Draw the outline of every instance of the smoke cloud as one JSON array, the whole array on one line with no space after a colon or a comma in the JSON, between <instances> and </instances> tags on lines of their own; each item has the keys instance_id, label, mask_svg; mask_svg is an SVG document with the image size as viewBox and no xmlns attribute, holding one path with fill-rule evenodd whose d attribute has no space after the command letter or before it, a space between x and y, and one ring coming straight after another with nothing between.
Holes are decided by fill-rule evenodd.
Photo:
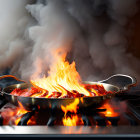
<instances>
[{"instance_id":1,"label":"smoke cloud","mask_svg":"<svg viewBox=\"0 0 140 140\"><path fill-rule=\"evenodd\" d=\"M70 62L75 61L77 69L84 81L85 80L90 80L95 81L103 79L113 74L121 73L134 76L140 80L140 75L139 71L140 67L140 60L136 58L130 53L127 52L128 43L127 38L127 32L125 26L128 22L130 17L134 16L138 12L137 4L137 0L104 0L106 1L98 0L51 0L41 1L13 0L12 2L9 0L0 0L1 3L0 8L0 57L0 70L2 71L7 68L11 68L11 73L23 79L27 80L31 79L31 75L35 74L35 76L47 74L50 65L57 60L60 55L67 53L67 58ZM54 52L57 53L56 57L54 57Z\"/></svg>"}]
</instances>

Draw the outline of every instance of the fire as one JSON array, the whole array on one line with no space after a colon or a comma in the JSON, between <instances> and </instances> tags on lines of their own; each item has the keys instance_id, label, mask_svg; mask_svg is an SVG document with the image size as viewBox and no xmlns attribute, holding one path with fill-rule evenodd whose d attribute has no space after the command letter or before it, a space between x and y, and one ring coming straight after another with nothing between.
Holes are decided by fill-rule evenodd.
<instances>
[{"instance_id":1,"label":"fire","mask_svg":"<svg viewBox=\"0 0 140 140\"><path fill-rule=\"evenodd\" d=\"M18 100L19 108L17 112L17 115L24 114L28 112Z\"/></svg>"},{"instance_id":2,"label":"fire","mask_svg":"<svg viewBox=\"0 0 140 140\"><path fill-rule=\"evenodd\" d=\"M106 91L103 86L103 85L100 84L96 85L87 84L83 84L79 74L76 69L75 62L72 62L71 64L67 61L65 59L65 55L62 57L58 57L57 61L51 65L50 70L47 77L45 76L42 78L36 78L37 73L33 75L31 80L30 81L33 86L32 85L31 89L22 89L18 88L14 89L11 93L12 95L28 97L34 97L53 98L72 98L90 96L101 96L110 93L110 91Z\"/></svg>"},{"instance_id":3,"label":"fire","mask_svg":"<svg viewBox=\"0 0 140 140\"><path fill-rule=\"evenodd\" d=\"M108 109L104 112L101 113L103 114L107 117L115 117L119 115L119 113L114 110L114 109L110 104L106 103L107 104L104 104L102 108Z\"/></svg>"},{"instance_id":4,"label":"fire","mask_svg":"<svg viewBox=\"0 0 140 140\"><path fill-rule=\"evenodd\" d=\"M80 119L79 119L77 115L73 115L72 117L64 117L62 121L63 121L63 125L66 126L76 126L79 121L83 122L82 123L84 122Z\"/></svg>"},{"instance_id":5,"label":"fire","mask_svg":"<svg viewBox=\"0 0 140 140\"><path fill-rule=\"evenodd\" d=\"M18 125L18 123L19 123L22 116L23 115L27 113L28 112L18 100L19 108L18 107L16 115L17 117L16 121L15 119L15 124Z\"/></svg>"},{"instance_id":6,"label":"fire","mask_svg":"<svg viewBox=\"0 0 140 140\"><path fill-rule=\"evenodd\" d=\"M65 113L63 118L62 121L64 126L76 126L78 124L83 124L83 122L81 118L77 116L79 115L76 114L78 109L79 99L77 98L75 98L74 102L66 106L67 107L61 106L62 111ZM68 116L67 116L68 111L69 113L70 111L71 115L70 117Z\"/></svg>"},{"instance_id":7,"label":"fire","mask_svg":"<svg viewBox=\"0 0 140 140\"><path fill-rule=\"evenodd\" d=\"M18 100L18 107L14 108L9 108L11 107L3 109L1 113L1 114L4 119L3 124L6 125L10 125L8 124L14 125L18 125L18 124L25 113L26 115L27 111L28 113L29 111L28 112ZM36 118L32 117L28 120L27 125L34 124L35 124L35 119Z\"/></svg>"},{"instance_id":8,"label":"fire","mask_svg":"<svg viewBox=\"0 0 140 140\"><path fill-rule=\"evenodd\" d=\"M53 64L50 68L50 71L48 72L49 76L47 77L45 76L42 78L37 79L29 81L35 86L33 87L38 87L47 91L48 91L48 94L44 97L48 97L55 93L53 92L61 93L61 97L60 95L59 98L68 96L68 92L73 93L71 94L81 93L85 95L86 96L91 96L90 92L86 89L85 89L79 74L76 69L75 64L75 62L74 62L70 64L69 63L68 61L65 61L65 56L60 58L59 58L57 62Z\"/></svg>"},{"instance_id":9,"label":"fire","mask_svg":"<svg viewBox=\"0 0 140 140\"><path fill-rule=\"evenodd\" d=\"M79 99L77 97L74 102L70 104L65 107L62 105L61 108L64 113L65 111L65 116L69 110L69 112L77 113L78 106L79 102Z\"/></svg>"},{"instance_id":10,"label":"fire","mask_svg":"<svg viewBox=\"0 0 140 140\"><path fill-rule=\"evenodd\" d=\"M18 88L14 89L11 93L12 95L28 97L35 97L54 98L75 98L74 102L70 104L65 106L61 106L62 111L65 113L63 118L62 121L64 125L70 126L74 126L78 124L83 124L83 122L81 118L75 113L77 113L78 107L79 102L83 103L83 101L81 98L77 98L75 97L95 96L100 96L108 94L109 92L104 89L103 85L98 84L98 85L83 84L79 74L76 69L75 62L72 62L71 64L67 61L66 60L66 55L61 56L57 57L57 61L56 61L51 65L50 70L47 77L45 75L43 78L39 78L33 77L37 75L36 73L33 75L30 81L33 86L29 89L22 89ZM28 113L27 112L19 102L20 107L20 111L19 109L16 115ZM20 117L18 117L15 123L18 124L20 120ZM68 114L69 111L72 115L68 116L67 112ZM55 58L55 53L54 56Z\"/></svg>"}]
</instances>

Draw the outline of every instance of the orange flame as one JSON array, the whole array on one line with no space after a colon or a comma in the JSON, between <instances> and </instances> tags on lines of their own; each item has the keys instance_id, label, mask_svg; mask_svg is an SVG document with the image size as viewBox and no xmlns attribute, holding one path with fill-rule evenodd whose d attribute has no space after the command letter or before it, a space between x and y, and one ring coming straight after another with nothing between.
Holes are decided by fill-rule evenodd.
<instances>
[{"instance_id":1,"label":"orange flame","mask_svg":"<svg viewBox=\"0 0 140 140\"><path fill-rule=\"evenodd\" d=\"M66 106L67 107L61 106L62 111L65 113L63 118L62 121L64 126L76 126L77 124L78 123L83 124L83 122L81 118L77 116L79 115L76 114L78 109L79 99L77 98L75 98L74 102ZM72 117L67 117L67 114L68 112L75 113L70 116Z\"/></svg>"},{"instance_id":2,"label":"orange flame","mask_svg":"<svg viewBox=\"0 0 140 140\"><path fill-rule=\"evenodd\" d=\"M60 56L60 55L56 54L60 52L57 49L55 53L54 51L54 58L56 58L56 61L50 66L50 70L47 77L46 78L45 74L43 78L37 77L41 71L41 70L40 66L42 67L42 65L37 65L39 67L37 71L31 76L31 80L30 81L33 86L31 89L23 89L23 90L19 88L16 89L11 92L12 95L28 97L34 97L53 98L72 98L90 96L101 96L107 94L111 92L107 92L104 88L103 85L99 85L83 84L79 74L76 69L75 62L72 62L71 64L67 61L65 60L66 54ZM39 60L38 63L41 63Z\"/></svg>"},{"instance_id":3,"label":"orange flame","mask_svg":"<svg viewBox=\"0 0 140 140\"><path fill-rule=\"evenodd\" d=\"M72 116L72 118L69 117L65 118L67 117L63 118L63 121L62 119L64 126L76 126L76 122L78 121L78 117L76 116Z\"/></svg>"},{"instance_id":4,"label":"orange flame","mask_svg":"<svg viewBox=\"0 0 140 140\"><path fill-rule=\"evenodd\" d=\"M76 91L83 94L87 96L89 96L91 95L89 91L85 89L79 74L76 70L75 66L75 62L74 62L71 64L70 65L68 61L65 61L65 54L63 57L59 58L58 58L57 62L53 64L50 68L50 71L48 72L49 76L48 77L44 76L43 78L39 78L34 80L30 80L30 81L35 87L39 87L40 88L48 91L48 95L47 93L46 98L53 94L53 92L60 92L61 94L61 96L59 98L66 96L68 93L68 91L73 92L71 93L76 94L72 91Z\"/></svg>"},{"instance_id":5,"label":"orange flame","mask_svg":"<svg viewBox=\"0 0 140 140\"><path fill-rule=\"evenodd\" d=\"M82 119L77 116L78 115L74 115L71 117L65 117L62 119L64 127L65 126L76 126L78 122L79 122L83 124L83 123Z\"/></svg>"},{"instance_id":6,"label":"orange flame","mask_svg":"<svg viewBox=\"0 0 140 140\"><path fill-rule=\"evenodd\" d=\"M4 119L4 123L3 121L4 125L15 124L13 125L18 125L18 124L20 121L23 115L27 113L28 112L18 100L18 103L19 107L15 108L7 108L3 109L3 112L2 110L1 114Z\"/></svg>"},{"instance_id":7,"label":"orange flame","mask_svg":"<svg viewBox=\"0 0 140 140\"><path fill-rule=\"evenodd\" d=\"M103 114L107 117L115 117L119 115L119 113L114 110L114 109L110 104L106 103L107 104L104 104L102 108L108 109L104 112L101 113Z\"/></svg>"},{"instance_id":8,"label":"orange flame","mask_svg":"<svg viewBox=\"0 0 140 140\"><path fill-rule=\"evenodd\" d=\"M68 111L72 112L77 113L78 106L79 102L79 99L77 98L75 98L74 102L70 104L65 107L62 105L61 108L63 112L65 112L66 115Z\"/></svg>"},{"instance_id":9,"label":"orange flame","mask_svg":"<svg viewBox=\"0 0 140 140\"><path fill-rule=\"evenodd\" d=\"M17 118L16 117L15 123L17 126L23 114L26 114L28 112L18 100L19 107L17 111L16 116L20 116Z\"/></svg>"}]
</instances>

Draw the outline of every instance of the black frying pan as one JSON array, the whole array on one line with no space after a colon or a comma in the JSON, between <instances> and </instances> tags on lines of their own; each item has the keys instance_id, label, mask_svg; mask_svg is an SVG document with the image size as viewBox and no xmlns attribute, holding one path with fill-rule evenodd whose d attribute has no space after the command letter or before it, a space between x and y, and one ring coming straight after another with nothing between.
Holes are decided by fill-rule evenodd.
<instances>
[{"instance_id":1,"label":"black frying pan","mask_svg":"<svg viewBox=\"0 0 140 140\"><path fill-rule=\"evenodd\" d=\"M32 87L31 86L30 84L26 83L15 84L10 86L8 86L2 90L1 94L5 97L5 99L15 105L18 105L18 101L20 101L24 107L28 110L32 109L35 106L40 106L41 109L45 109L49 107L56 106L60 109L61 105L65 106L75 101L75 99L78 99L79 101L79 107L87 107L92 106L99 107L108 99L112 98L113 96L129 89L129 87L135 85L136 83L136 79L133 77L126 75L119 74L111 76L107 79L102 81L96 82L85 81L84 83L94 85L92 84L97 84L101 83L107 91L112 91L113 93L114 94L102 95L104 96L87 97L69 98L51 98L25 97L12 95L10 94L13 89L18 88L24 89ZM6 76L1 76L0 79L4 77ZM20 80L16 78L16 80L22 81ZM15 78L14 76L11 77Z\"/></svg>"}]
</instances>

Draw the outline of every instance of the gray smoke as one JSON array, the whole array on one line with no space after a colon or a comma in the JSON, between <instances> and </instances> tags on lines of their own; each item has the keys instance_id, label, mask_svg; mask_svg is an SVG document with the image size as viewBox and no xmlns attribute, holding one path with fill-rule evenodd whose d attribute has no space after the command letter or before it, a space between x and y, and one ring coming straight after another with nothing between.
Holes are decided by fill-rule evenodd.
<instances>
[{"instance_id":1,"label":"gray smoke","mask_svg":"<svg viewBox=\"0 0 140 140\"><path fill-rule=\"evenodd\" d=\"M0 38L0 67L1 69L5 69L8 66L12 66L13 63L17 57L21 56L25 46L24 45L24 41L22 38L22 37L24 34L26 23L27 17L25 16L26 12L25 10L24 12L24 6L26 5L25 1L20 2L22 1L15 0L12 2L7 1L9 0L0 0Z\"/></svg>"},{"instance_id":2,"label":"gray smoke","mask_svg":"<svg viewBox=\"0 0 140 140\"><path fill-rule=\"evenodd\" d=\"M11 73L20 77L23 79L30 79L32 74L36 76L46 74L49 69L49 66L58 58L53 56L56 49L58 57L66 52L67 52L69 61L76 61L77 70L84 80L90 80L94 81L103 79L113 74L119 73L131 75L137 77L140 81L140 75L138 70L140 69L140 60L134 57L131 53L127 53L128 42L126 38L128 34L124 26L129 22L129 18L133 16L137 13L137 0L99 0L54 0L40 1L29 3L29 1L23 0L16 0L10 1L1 0L0 15L0 32L0 69L3 70L9 66L11 69Z\"/></svg>"}]
</instances>

